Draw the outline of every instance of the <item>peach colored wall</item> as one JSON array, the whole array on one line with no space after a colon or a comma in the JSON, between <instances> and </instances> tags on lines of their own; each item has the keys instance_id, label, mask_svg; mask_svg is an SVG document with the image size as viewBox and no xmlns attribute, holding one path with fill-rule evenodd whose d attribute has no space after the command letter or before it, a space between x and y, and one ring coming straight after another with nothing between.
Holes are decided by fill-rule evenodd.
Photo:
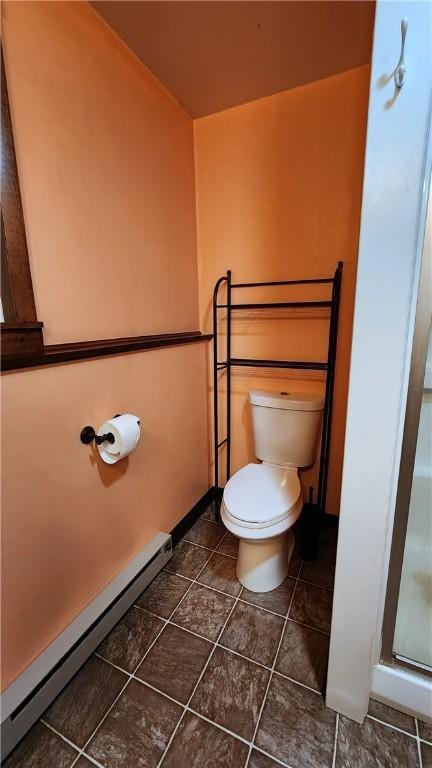
<instances>
[{"instance_id":1,"label":"peach colored wall","mask_svg":"<svg viewBox=\"0 0 432 768\"><path fill-rule=\"evenodd\" d=\"M3 41L38 316L45 322L45 340L55 342L198 328L198 305L192 122L86 3L3 3ZM2 430L3 498L2 647L3 687L7 687L124 566L158 530L169 531L208 488L206 351L204 343L7 374L2 377L3 417ZM106 467L78 439L84 424L100 424L106 417L123 410L138 414L142 420L142 438L134 454L115 467Z\"/></svg>"},{"instance_id":2,"label":"peach colored wall","mask_svg":"<svg viewBox=\"0 0 432 768\"><path fill-rule=\"evenodd\" d=\"M369 79L369 67L364 67L195 121L194 125L196 162L199 274L201 323L204 328L211 328L211 292L217 278L231 267L234 282L271 280L332 275L338 260L344 260L344 269L327 510L332 513L338 513L341 476L360 211ZM233 356L323 360L326 350L328 324L322 311L291 311L289 321L286 312L278 311L279 316L254 312L242 313L233 320ZM321 375L267 371L259 377L256 369L236 369L233 378L233 471L254 458L246 391L253 387L323 391L324 382ZM264 290L254 293L255 300L280 300L284 297L323 297L324 293ZM314 480L316 467L303 474L304 486ZM253 300L251 291L235 293L236 298ZM224 392L224 376L220 374L220 389Z\"/></svg>"},{"instance_id":3,"label":"peach colored wall","mask_svg":"<svg viewBox=\"0 0 432 768\"><path fill-rule=\"evenodd\" d=\"M3 2L4 50L26 222L32 222L27 231L36 304L45 326L45 343L57 343L198 328L197 274L194 266L196 249L193 142L192 120L86 2Z\"/></svg>"},{"instance_id":4,"label":"peach colored wall","mask_svg":"<svg viewBox=\"0 0 432 768\"><path fill-rule=\"evenodd\" d=\"M133 557L158 530L170 531L207 489L208 462L204 426L206 420L205 383L206 360L205 345L193 345L4 375L2 379L3 399L3 468L2 535L3 545L2 606L4 686L8 684ZM109 415L126 410L141 416L141 440L135 452L116 466L103 465L91 447L81 445L78 432L86 424L99 424Z\"/></svg>"}]
</instances>

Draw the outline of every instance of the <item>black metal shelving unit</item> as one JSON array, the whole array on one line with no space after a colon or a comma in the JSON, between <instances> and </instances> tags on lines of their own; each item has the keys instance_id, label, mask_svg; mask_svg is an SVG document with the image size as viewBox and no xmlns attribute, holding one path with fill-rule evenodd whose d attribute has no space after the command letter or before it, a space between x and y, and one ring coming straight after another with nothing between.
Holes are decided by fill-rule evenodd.
<instances>
[{"instance_id":1,"label":"black metal shelving unit","mask_svg":"<svg viewBox=\"0 0 432 768\"><path fill-rule=\"evenodd\" d=\"M230 270L216 282L213 294L213 350L214 428L215 490L219 494L219 450L226 445L226 479L230 478L231 456L231 373L233 367L246 367L326 371L326 379L317 500L317 505L323 514L325 511L331 430L334 381L336 358L339 311L343 262L339 261L333 277L312 279L246 283L233 283ZM264 309L279 309L281 308L303 309L308 308L326 308L330 309L327 358L326 362L237 358L231 357L231 333L232 313L243 310ZM277 286L312 285L327 284L331 287L331 299L324 301L301 301L258 303L232 303L232 291L238 289ZM219 408L218 373L223 370L226 372L226 437L219 441ZM226 360L218 361L218 310L226 310ZM219 291L222 285L226 285L226 304L218 302Z\"/></svg>"}]
</instances>

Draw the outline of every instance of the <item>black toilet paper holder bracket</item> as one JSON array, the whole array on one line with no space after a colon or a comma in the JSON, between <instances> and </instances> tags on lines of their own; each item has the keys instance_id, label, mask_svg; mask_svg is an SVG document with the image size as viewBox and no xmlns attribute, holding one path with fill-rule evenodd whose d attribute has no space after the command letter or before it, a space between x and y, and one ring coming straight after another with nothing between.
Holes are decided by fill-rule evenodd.
<instances>
[{"instance_id":1,"label":"black toilet paper holder bracket","mask_svg":"<svg viewBox=\"0 0 432 768\"><path fill-rule=\"evenodd\" d=\"M102 443L107 442L113 444L115 439L113 433L109 432L105 434L101 435L96 434L95 429L89 425L84 427L81 431L80 436L81 442L85 444L90 444L94 440L97 445L101 445Z\"/></svg>"},{"instance_id":2,"label":"black toilet paper holder bracket","mask_svg":"<svg viewBox=\"0 0 432 768\"><path fill-rule=\"evenodd\" d=\"M93 426L87 425L81 430L80 437L81 442L85 444L90 444L94 440L97 445L101 445L102 443L107 442L113 444L115 440L113 433L109 432L102 435L98 435ZM113 418L118 418L121 414L116 414ZM140 424L139 420L137 424Z\"/></svg>"}]
</instances>

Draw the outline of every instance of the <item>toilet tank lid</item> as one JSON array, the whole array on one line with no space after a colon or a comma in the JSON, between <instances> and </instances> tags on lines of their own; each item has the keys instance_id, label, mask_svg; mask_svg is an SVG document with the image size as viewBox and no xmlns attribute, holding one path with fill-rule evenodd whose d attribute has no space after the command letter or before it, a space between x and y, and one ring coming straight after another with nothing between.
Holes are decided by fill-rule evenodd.
<instances>
[{"instance_id":1,"label":"toilet tank lid","mask_svg":"<svg viewBox=\"0 0 432 768\"><path fill-rule=\"evenodd\" d=\"M249 402L253 405L286 410L313 411L318 411L323 409L324 403L324 397L316 393L300 392L289 391L288 389L279 392L275 391L259 390L251 390L249 393Z\"/></svg>"}]
</instances>

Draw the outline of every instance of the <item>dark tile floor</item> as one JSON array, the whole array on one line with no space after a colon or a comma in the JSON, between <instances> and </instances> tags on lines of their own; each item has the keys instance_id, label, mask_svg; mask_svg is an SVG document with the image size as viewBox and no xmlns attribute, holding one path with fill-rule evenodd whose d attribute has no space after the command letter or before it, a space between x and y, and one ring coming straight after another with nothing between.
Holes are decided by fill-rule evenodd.
<instances>
[{"instance_id":1,"label":"dark tile floor","mask_svg":"<svg viewBox=\"0 0 432 768\"><path fill-rule=\"evenodd\" d=\"M432 768L432 727L371 700L369 715L361 726L325 707L322 694L326 676L337 529L330 527L323 532L319 562L302 563L296 549L286 581L271 593L257 595L241 587L235 575L237 540L215 521L214 509L210 506L175 549L173 558L137 601L8 759L3 768L247 768Z\"/></svg>"}]
</instances>

